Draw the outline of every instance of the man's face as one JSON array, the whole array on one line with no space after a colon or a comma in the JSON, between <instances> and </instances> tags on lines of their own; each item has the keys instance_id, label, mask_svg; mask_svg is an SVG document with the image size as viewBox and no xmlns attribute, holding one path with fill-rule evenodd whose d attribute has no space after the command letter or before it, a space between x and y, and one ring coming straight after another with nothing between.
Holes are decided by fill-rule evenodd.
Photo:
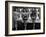
<instances>
[{"instance_id":1,"label":"man's face","mask_svg":"<svg viewBox=\"0 0 46 37\"><path fill-rule=\"evenodd\" d=\"M23 14L22 17L23 21L27 21L28 17L28 14Z\"/></svg>"},{"instance_id":2,"label":"man's face","mask_svg":"<svg viewBox=\"0 0 46 37\"><path fill-rule=\"evenodd\" d=\"M36 10L34 10L36 9L32 10L31 17L34 21L36 18Z\"/></svg>"}]
</instances>

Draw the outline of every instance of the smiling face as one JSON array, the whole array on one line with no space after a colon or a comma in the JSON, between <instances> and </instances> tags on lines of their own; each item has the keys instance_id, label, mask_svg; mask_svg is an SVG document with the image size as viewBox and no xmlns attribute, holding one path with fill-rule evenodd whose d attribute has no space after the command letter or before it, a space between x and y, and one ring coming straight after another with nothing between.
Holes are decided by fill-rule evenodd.
<instances>
[{"instance_id":1,"label":"smiling face","mask_svg":"<svg viewBox=\"0 0 46 37\"><path fill-rule=\"evenodd\" d=\"M23 21L27 21L28 17L28 14L24 14L22 15Z\"/></svg>"},{"instance_id":2,"label":"smiling face","mask_svg":"<svg viewBox=\"0 0 46 37\"><path fill-rule=\"evenodd\" d=\"M35 20L36 18L36 9L33 9L31 15L32 20Z\"/></svg>"}]
</instances>

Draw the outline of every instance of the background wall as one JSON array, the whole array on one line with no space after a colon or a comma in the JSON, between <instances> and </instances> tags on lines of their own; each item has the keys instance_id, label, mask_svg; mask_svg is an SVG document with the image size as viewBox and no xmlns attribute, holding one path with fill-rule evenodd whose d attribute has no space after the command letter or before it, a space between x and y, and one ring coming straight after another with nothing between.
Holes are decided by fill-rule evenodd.
<instances>
[{"instance_id":1,"label":"background wall","mask_svg":"<svg viewBox=\"0 0 46 37\"><path fill-rule=\"evenodd\" d=\"M0 0L0 37L5 37L5 0ZM40 34L40 35L23 35L23 36L14 36L14 37L46 37L46 32L45 32L45 34ZM16 0L16 1L28 1L28 2L44 2L45 3L45 9L46 9L46 0ZM45 11L45 21L46 21L46 11ZM46 22L45 22L45 25L46 25ZM14 0L15 1L15 0ZM46 31L46 30L45 31ZM8 37L9 37L9 36ZM13 36L12 36L13 37Z\"/></svg>"}]
</instances>

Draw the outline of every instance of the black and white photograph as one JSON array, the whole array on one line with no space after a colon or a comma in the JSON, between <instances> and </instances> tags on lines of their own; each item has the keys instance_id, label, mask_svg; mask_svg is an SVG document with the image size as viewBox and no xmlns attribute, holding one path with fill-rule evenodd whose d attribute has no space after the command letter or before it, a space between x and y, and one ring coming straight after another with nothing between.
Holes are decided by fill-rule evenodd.
<instances>
[{"instance_id":1,"label":"black and white photograph","mask_svg":"<svg viewBox=\"0 0 46 37\"><path fill-rule=\"evenodd\" d=\"M31 2L21 2L17 1L19 2L15 1L12 2L6 1L5 8L6 21L7 26L6 24L5 27L6 25L6 33L4 34L9 35L14 35L12 36L17 35L24 35L28 34L26 35L30 34L28 35L39 34L44 34L45 32L45 27L44 29L45 25L45 21L44 23L45 19L45 17L44 12L45 14L45 10L44 7L45 9L45 4L43 3Z\"/></svg>"},{"instance_id":2,"label":"black and white photograph","mask_svg":"<svg viewBox=\"0 0 46 37\"><path fill-rule=\"evenodd\" d=\"M40 8L36 7L17 7L13 6L12 9L13 7L12 18L13 21L12 24L13 22L12 27L13 25L12 30L34 30L32 29L36 30L34 29L40 29L41 28L40 25L41 27L40 22L41 24L40 19L41 21L40 16Z\"/></svg>"}]
</instances>

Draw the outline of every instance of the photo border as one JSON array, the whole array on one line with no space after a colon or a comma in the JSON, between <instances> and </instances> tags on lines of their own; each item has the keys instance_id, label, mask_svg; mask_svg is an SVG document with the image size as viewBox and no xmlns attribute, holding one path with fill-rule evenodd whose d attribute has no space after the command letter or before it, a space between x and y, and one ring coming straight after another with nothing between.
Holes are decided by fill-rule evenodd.
<instances>
[{"instance_id":1,"label":"photo border","mask_svg":"<svg viewBox=\"0 0 46 37\"><path fill-rule=\"evenodd\" d=\"M41 34L45 34L45 3L35 2L26 2L22 1L24 2L20 1L5 1L5 36L13 36L24 35L30 35ZM43 16L43 25L44 23L43 28L43 32L41 33L34 33L22 34L15 34L9 35L8 32L8 2L14 2L15 4L15 2L19 3L23 3L32 4L42 4L43 6L43 13L44 11Z\"/></svg>"}]
</instances>

